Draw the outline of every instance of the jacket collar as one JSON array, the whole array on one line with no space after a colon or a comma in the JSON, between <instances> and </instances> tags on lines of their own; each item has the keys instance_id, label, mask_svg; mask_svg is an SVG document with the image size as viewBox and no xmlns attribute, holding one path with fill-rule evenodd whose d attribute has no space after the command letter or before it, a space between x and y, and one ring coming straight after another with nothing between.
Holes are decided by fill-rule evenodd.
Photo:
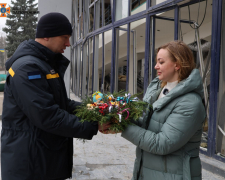
<instances>
[{"instance_id":1,"label":"jacket collar","mask_svg":"<svg viewBox=\"0 0 225 180\"><path fill-rule=\"evenodd\" d=\"M49 49L41 44L33 40L25 40L19 45L13 55L9 58L5 64L6 70L10 70L9 69L16 60L22 57L29 55L34 56L40 59L41 60L45 61L48 63L57 67L57 71L62 75L60 76L64 76L66 70L70 62L66 57L61 54L57 54L53 52Z\"/></svg>"},{"instance_id":2,"label":"jacket collar","mask_svg":"<svg viewBox=\"0 0 225 180\"><path fill-rule=\"evenodd\" d=\"M158 96L160 93L162 88L160 87L161 85L161 83L158 77L153 80L149 86L144 97L144 101L146 101L152 105L153 106L153 110L159 110L176 98L182 95L192 92L194 92L200 95L200 96L203 100L204 95L203 88L202 79L201 77L198 69L194 69L191 73L188 78L178 83L176 87L174 88L165 96L164 97L157 100Z\"/></svg>"},{"instance_id":3,"label":"jacket collar","mask_svg":"<svg viewBox=\"0 0 225 180\"><path fill-rule=\"evenodd\" d=\"M39 51L40 52L42 57L41 59L46 61L48 63L52 65L55 65L60 74L62 74L64 76L66 70L70 62L65 56L60 53L55 53L45 46L33 40L29 40L28 43L32 46L30 47L34 50L34 46L35 48L35 51Z\"/></svg>"}]
</instances>

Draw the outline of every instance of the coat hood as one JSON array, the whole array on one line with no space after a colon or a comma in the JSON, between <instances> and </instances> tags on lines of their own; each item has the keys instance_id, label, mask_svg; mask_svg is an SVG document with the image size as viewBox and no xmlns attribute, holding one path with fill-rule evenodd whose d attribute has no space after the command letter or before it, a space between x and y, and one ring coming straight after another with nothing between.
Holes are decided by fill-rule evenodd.
<instances>
[{"instance_id":1,"label":"coat hood","mask_svg":"<svg viewBox=\"0 0 225 180\"><path fill-rule=\"evenodd\" d=\"M192 92L197 93L203 100L204 96L203 85L199 70L197 69L193 69L191 73L187 79L185 79L177 84L178 85L174 88L165 96L164 97L157 100L158 96L162 89L161 86L161 81L157 78L159 77L156 78L152 81L147 89L146 93L143 100L153 105L153 110L159 110L174 99L178 97Z\"/></svg>"},{"instance_id":2,"label":"coat hood","mask_svg":"<svg viewBox=\"0 0 225 180\"><path fill-rule=\"evenodd\" d=\"M51 64L52 63L56 64L58 68L59 71L63 74L64 74L69 64L69 60L66 57L59 53L60 54L57 54L53 52L49 49L41 44L33 40L26 40L20 44L14 53L11 58L9 58L5 64L6 70L8 71L9 69L16 60L24 56L30 55L38 58L41 60L46 61Z\"/></svg>"}]
</instances>

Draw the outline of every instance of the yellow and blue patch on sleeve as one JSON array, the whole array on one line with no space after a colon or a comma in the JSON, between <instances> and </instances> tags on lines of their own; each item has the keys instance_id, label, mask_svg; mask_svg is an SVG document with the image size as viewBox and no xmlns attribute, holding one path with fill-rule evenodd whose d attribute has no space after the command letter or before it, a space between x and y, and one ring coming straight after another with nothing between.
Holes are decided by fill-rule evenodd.
<instances>
[{"instance_id":1,"label":"yellow and blue patch on sleeve","mask_svg":"<svg viewBox=\"0 0 225 180\"><path fill-rule=\"evenodd\" d=\"M46 79L48 79L59 78L59 74L57 73L55 74L48 74L46 75Z\"/></svg>"},{"instance_id":2,"label":"yellow and blue patch on sleeve","mask_svg":"<svg viewBox=\"0 0 225 180\"><path fill-rule=\"evenodd\" d=\"M8 72L9 72L9 73L12 77L16 74L15 73L11 67Z\"/></svg>"},{"instance_id":3,"label":"yellow and blue patch on sleeve","mask_svg":"<svg viewBox=\"0 0 225 180\"><path fill-rule=\"evenodd\" d=\"M34 72L30 72L26 73L28 74L28 79L31 80L36 79L40 79L41 77L41 72L40 71L36 71Z\"/></svg>"}]
</instances>

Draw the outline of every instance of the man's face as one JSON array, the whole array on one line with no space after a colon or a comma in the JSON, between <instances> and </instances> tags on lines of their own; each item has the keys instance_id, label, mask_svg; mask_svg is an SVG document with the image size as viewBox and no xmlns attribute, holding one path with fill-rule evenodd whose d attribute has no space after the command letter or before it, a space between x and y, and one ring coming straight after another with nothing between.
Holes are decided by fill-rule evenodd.
<instances>
[{"instance_id":1,"label":"man's face","mask_svg":"<svg viewBox=\"0 0 225 180\"><path fill-rule=\"evenodd\" d=\"M65 48L70 46L70 40L69 42L70 35L63 35L59 36L47 38L48 39L47 43L47 47L55 53L64 53L64 50L67 49Z\"/></svg>"}]
</instances>

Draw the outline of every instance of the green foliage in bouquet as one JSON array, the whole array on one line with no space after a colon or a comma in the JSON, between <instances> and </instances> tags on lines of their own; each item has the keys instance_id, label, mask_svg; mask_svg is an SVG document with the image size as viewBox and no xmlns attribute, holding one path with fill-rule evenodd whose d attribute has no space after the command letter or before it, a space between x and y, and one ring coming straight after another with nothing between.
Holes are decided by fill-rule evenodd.
<instances>
[{"instance_id":1,"label":"green foliage in bouquet","mask_svg":"<svg viewBox=\"0 0 225 180\"><path fill-rule=\"evenodd\" d=\"M110 130L117 132L123 131L129 124L132 124L136 122L139 118L143 116L143 111L145 111L147 107L148 103L138 100L137 96L141 94L142 93L131 95L125 91L121 91L119 92L114 92L113 94L107 93L109 94L102 94L99 92L94 93L91 97L86 97L86 98L82 100L82 105L77 108L74 112L74 113L77 117L81 118L81 122L85 122L86 121L91 122L96 121L102 124L107 122L111 122L112 124Z\"/></svg>"}]
</instances>

